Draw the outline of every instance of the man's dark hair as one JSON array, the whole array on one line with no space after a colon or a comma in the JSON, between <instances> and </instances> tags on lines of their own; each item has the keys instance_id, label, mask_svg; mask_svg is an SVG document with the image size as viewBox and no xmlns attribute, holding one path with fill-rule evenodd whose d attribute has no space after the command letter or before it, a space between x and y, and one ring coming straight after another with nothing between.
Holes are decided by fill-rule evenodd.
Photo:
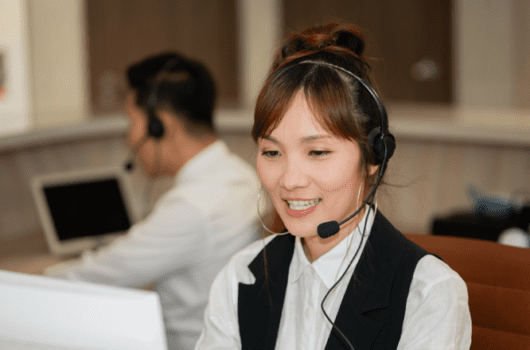
<instances>
[{"instance_id":1,"label":"man's dark hair","mask_svg":"<svg viewBox=\"0 0 530 350\"><path fill-rule=\"evenodd\" d=\"M154 103L155 109L163 109L178 115L184 124L186 131L192 134L200 134L204 132L214 133L213 118L216 91L214 81L209 71L202 63L187 58L175 52L167 52L159 55L152 56L130 66L127 70L127 77L129 85L137 94L136 104L148 113L149 99L152 94L156 99Z\"/></svg>"}]
</instances>

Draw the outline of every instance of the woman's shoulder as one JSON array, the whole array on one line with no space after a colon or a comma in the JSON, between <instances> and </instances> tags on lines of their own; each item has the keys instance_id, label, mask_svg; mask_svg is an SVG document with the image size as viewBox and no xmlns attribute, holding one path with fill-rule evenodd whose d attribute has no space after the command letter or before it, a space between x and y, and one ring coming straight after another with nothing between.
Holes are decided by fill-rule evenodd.
<instances>
[{"instance_id":1,"label":"woman's shoulder","mask_svg":"<svg viewBox=\"0 0 530 350\"><path fill-rule=\"evenodd\" d=\"M413 280L411 285L411 289L415 288L423 294L427 294L434 290L451 290L459 295L465 294L467 297L467 290L466 285L461 276L442 260L435 256L430 254L427 254L419 260L413 275Z\"/></svg>"}]
</instances>

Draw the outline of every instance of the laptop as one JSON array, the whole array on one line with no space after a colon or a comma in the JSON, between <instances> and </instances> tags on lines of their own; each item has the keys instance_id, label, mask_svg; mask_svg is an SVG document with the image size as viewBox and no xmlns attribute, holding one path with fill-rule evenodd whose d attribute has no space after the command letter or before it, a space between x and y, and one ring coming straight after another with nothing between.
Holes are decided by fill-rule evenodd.
<instances>
[{"instance_id":1,"label":"laptop","mask_svg":"<svg viewBox=\"0 0 530 350\"><path fill-rule=\"evenodd\" d=\"M159 350L167 350L167 340L160 300L157 292L74 281L70 281L41 276L10 272L0 270L0 294L2 298L0 305L0 349L13 350Z\"/></svg>"},{"instance_id":2,"label":"laptop","mask_svg":"<svg viewBox=\"0 0 530 350\"><path fill-rule=\"evenodd\" d=\"M121 168L113 167L67 172L56 172L36 176L32 178L31 186L38 214L50 252L57 256L76 255L87 249L95 249L126 233L129 229L138 219L138 215L132 194L132 190L125 171Z\"/></svg>"}]
</instances>

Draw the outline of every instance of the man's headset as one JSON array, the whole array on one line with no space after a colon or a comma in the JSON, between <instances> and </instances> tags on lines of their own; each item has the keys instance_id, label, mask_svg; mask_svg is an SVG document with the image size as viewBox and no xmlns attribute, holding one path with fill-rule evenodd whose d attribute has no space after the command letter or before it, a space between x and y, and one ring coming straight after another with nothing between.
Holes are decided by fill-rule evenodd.
<instances>
[{"instance_id":1,"label":"man's headset","mask_svg":"<svg viewBox=\"0 0 530 350\"><path fill-rule=\"evenodd\" d=\"M152 138L155 140L160 140L164 135L164 127L163 123L157 115L156 112L158 101L160 86L164 80L178 62L178 58L172 58L166 62L156 75L149 93L147 103L147 117L148 117L146 134L142 140L132 147L130 159L126 163L124 168L128 171L132 171L134 168L134 156L141 147L147 140L148 138Z\"/></svg>"},{"instance_id":2,"label":"man's headset","mask_svg":"<svg viewBox=\"0 0 530 350\"><path fill-rule=\"evenodd\" d=\"M158 104L158 97L160 86L164 80L178 62L178 58L172 58L166 62L156 76L148 98L147 105L148 122L147 127L147 134L151 137L155 139L159 139L163 137L164 133L164 126L162 122L156 114L155 110Z\"/></svg>"}]
</instances>

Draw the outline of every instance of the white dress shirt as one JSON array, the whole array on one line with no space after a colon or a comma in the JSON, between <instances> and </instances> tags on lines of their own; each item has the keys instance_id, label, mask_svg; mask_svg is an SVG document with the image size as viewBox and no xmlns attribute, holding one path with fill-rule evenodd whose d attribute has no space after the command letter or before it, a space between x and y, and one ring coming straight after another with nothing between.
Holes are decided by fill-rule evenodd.
<instances>
[{"instance_id":1,"label":"white dress shirt","mask_svg":"<svg viewBox=\"0 0 530 350\"><path fill-rule=\"evenodd\" d=\"M471 341L471 321L468 304L466 285L459 275L451 269L442 261L431 255L426 255L418 262L412 280L407 300L402 333L398 348L410 350L415 349L469 349ZM326 293L344 272L361 242L361 233L356 229L331 250L312 263L308 261L302 247L300 238L296 238L293 258L290 265L286 292L276 345L276 349L320 350L325 348L332 327L322 312L321 303ZM195 350L215 349L241 349L238 320L238 283L253 284L256 280L247 266L274 236L254 243L233 257L228 265L218 275L212 287L209 304L205 313L205 326ZM325 309L331 320L335 319L349 282L371 230L374 216L372 211L363 218L360 228L367 222L366 230L360 251L343 279L328 297L325 303Z\"/></svg>"},{"instance_id":2,"label":"white dress shirt","mask_svg":"<svg viewBox=\"0 0 530 350\"><path fill-rule=\"evenodd\" d=\"M167 329L179 349L193 349L202 328L203 317L211 284L217 274L235 253L260 237L257 228L256 203L259 181L253 168L230 151L224 142L216 141L188 162L176 176L174 187L159 200L148 217L131 228L128 234L95 252L86 252L80 259L53 266L46 270L44 274L63 278L132 287L142 287L152 283L160 296Z\"/></svg>"}]
</instances>

